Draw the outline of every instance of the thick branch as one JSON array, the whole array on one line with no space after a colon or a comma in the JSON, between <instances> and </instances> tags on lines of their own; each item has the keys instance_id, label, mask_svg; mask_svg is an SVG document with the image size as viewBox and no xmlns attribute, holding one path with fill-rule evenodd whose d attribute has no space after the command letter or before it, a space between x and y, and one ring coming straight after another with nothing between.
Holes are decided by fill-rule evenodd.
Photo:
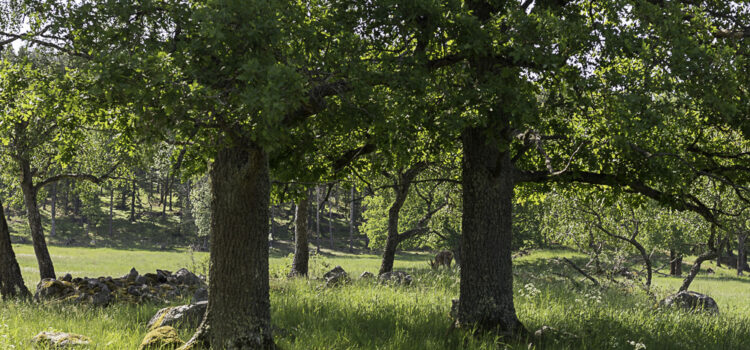
<instances>
[{"instance_id":1,"label":"thick branch","mask_svg":"<svg viewBox=\"0 0 750 350\"><path fill-rule=\"evenodd\" d=\"M120 166L118 161L109 171L102 175L98 177L94 175L88 174L61 174L50 177L40 182L35 186L37 190L49 184L65 179L73 179L89 181L97 184L109 178L112 173Z\"/></svg>"},{"instance_id":2,"label":"thick branch","mask_svg":"<svg viewBox=\"0 0 750 350\"><path fill-rule=\"evenodd\" d=\"M520 183L527 182L534 182L538 183L549 182L574 182L610 186L624 186L631 191L653 199L661 203L668 202L676 202L684 209L690 210L700 215L710 222L718 224L717 219L713 211L700 201L697 197L690 195L679 196L666 193L649 186L639 180L611 174L580 171L569 171L555 176L545 172L536 171L536 172L517 170L515 181Z\"/></svg>"}]
</instances>

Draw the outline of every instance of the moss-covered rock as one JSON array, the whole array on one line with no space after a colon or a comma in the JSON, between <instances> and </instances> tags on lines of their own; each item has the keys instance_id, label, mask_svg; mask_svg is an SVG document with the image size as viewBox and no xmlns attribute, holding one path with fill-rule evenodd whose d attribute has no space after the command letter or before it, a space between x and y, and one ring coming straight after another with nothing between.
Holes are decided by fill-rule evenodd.
<instances>
[{"instance_id":1,"label":"moss-covered rock","mask_svg":"<svg viewBox=\"0 0 750 350\"><path fill-rule=\"evenodd\" d=\"M157 303L176 299L183 295L188 295L198 288L205 287L205 282L185 269L181 269L178 275L173 275L167 270L157 270L157 274L147 274L150 279L137 274L136 270L132 269L130 274L117 278L108 277L87 278L71 278L67 275L66 280L45 279L41 281L37 287L35 296L38 301L61 303L68 302L90 304L103 307L117 302L138 303L150 302Z\"/></svg>"},{"instance_id":2,"label":"moss-covered rock","mask_svg":"<svg viewBox=\"0 0 750 350\"><path fill-rule=\"evenodd\" d=\"M202 320L207 308L207 301L204 301L193 304L164 308L158 311L151 319L147 325L151 329L157 328L162 326L185 327L191 329L195 329Z\"/></svg>"},{"instance_id":3,"label":"moss-covered rock","mask_svg":"<svg viewBox=\"0 0 750 350\"><path fill-rule=\"evenodd\" d=\"M161 327L155 328L147 333L138 349L140 350L157 349L175 349L183 345L184 343L179 337L176 330L172 327L168 326L163 326Z\"/></svg>"},{"instance_id":4,"label":"moss-covered rock","mask_svg":"<svg viewBox=\"0 0 750 350\"><path fill-rule=\"evenodd\" d=\"M38 349L59 349L74 348L91 344L91 339L85 336L76 334L60 332L39 332L31 341L34 347Z\"/></svg>"},{"instance_id":5,"label":"moss-covered rock","mask_svg":"<svg viewBox=\"0 0 750 350\"><path fill-rule=\"evenodd\" d=\"M61 299L75 293L75 288L71 282L64 281L52 279L42 279L37 286L35 294L35 299L38 300Z\"/></svg>"}]
</instances>

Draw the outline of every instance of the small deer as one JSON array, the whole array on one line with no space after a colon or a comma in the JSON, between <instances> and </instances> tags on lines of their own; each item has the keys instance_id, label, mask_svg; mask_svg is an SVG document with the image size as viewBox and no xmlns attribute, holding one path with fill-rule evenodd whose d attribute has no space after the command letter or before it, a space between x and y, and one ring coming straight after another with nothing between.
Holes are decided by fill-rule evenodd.
<instances>
[{"instance_id":1,"label":"small deer","mask_svg":"<svg viewBox=\"0 0 750 350\"><path fill-rule=\"evenodd\" d=\"M435 258L430 261L430 265L432 269L436 269L441 266L445 266L450 268L453 259L453 255L451 251L446 250L442 251L435 256Z\"/></svg>"}]
</instances>

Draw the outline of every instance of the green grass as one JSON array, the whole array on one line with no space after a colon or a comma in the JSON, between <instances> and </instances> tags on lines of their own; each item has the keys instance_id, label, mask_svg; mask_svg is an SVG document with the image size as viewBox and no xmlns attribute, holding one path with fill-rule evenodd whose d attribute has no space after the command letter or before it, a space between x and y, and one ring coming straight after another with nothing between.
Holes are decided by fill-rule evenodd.
<instances>
[{"instance_id":1,"label":"green grass","mask_svg":"<svg viewBox=\"0 0 750 350\"><path fill-rule=\"evenodd\" d=\"M505 343L491 335L471 336L469 332L449 330L451 321L448 316L451 300L458 297L459 285L458 272L444 270L437 272L428 269L426 253L399 254L395 269L411 271L415 280L410 287L387 287L360 280L343 287L327 289L315 278L336 265L341 265L355 277L365 270L376 272L380 262L378 255L354 255L324 250L324 254L311 258L311 279L288 280L284 277L291 262L287 246L277 246L271 253L271 297L273 323L281 330L275 337L282 349L488 349L507 348L528 349L528 343ZM737 278L731 270L708 265L718 272L714 275L700 274L691 289L709 294L716 299L721 309L720 316L713 316L655 309L656 299L651 298L636 285L611 285L602 290L593 287L565 265L555 263L551 258L566 256L581 263L583 256L564 250L535 252L516 261L514 270L517 314L528 329L535 330L545 324L577 335L579 339L548 344L547 349L635 349L629 342L643 343L647 349L748 349L746 339L750 339L750 278ZM163 305L117 306L101 309L60 305L32 305L5 301L0 311L0 348L28 348L30 339L38 332L50 329L85 334L93 339L95 349L134 349L146 332L145 324L152 314ZM123 275L133 266L143 273L160 268L173 270L185 266L194 268L207 258L205 253L169 252L99 248L76 248L50 247L59 274L70 272L77 276ZM37 280L31 246L15 245L28 286L33 286ZM656 276L653 288L660 297L676 289L682 279ZM190 336L191 330L180 330L184 340Z\"/></svg>"}]
</instances>

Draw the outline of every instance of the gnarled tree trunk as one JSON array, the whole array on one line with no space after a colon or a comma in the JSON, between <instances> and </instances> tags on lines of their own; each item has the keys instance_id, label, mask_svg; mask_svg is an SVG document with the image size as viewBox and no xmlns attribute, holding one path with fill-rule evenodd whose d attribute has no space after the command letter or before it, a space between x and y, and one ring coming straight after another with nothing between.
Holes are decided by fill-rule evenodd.
<instances>
[{"instance_id":1,"label":"gnarled tree trunk","mask_svg":"<svg viewBox=\"0 0 750 350\"><path fill-rule=\"evenodd\" d=\"M423 218L420 221L417 228L409 230L403 233L399 233L400 212L407 198L409 191L414 180L419 174L427 168L427 163L420 162L415 164L405 171L399 173L394 180L393 189L395 193L395 197L394 201L389 209L388 216L386 245L384 251L379 274L387 273L392 271L397 247L403 241L424 231L426 231L423 226L432 215L430 212Z\"/></svg>"},{"instance_id":2,"label":"gnarled tree trunk","mask_svg":"<svg viewBox=\"0 0 750 350\"><path fill-rule=\"evenodd\" d=\"M462 166L463 180L463 199L464 211L462 221L460 288L460 297L456 325L462 327L495 331L505 335L523 334L526 330L516 316L513 300L513 281L511 255L512 227L512 201L514 189L513 172L510 155L507 151L502 152L498 144L489 140L482 128L471 128L464 131L462 138L464 157Z\"/></svg>"},{"instance_id":3,"label":"gnarled tree trunk","mask_svg":"<svg viewBox=\"0 0 750 350\"><path fill-rule=\"evenodd\" d=\"M11 244L9 229L5 218L3 205L0 201L0 294L4 300L12 298L29 298L31 295L25 284Z\"/></svg>"},{"instance_id":4,"label":"gnarled tree trunk","mask_svg":"<svg viewBox=\"0 0 750 350\"><path fill-rule=\"evenodd\" d=\"M189 345L208 345L217 349L267 349L274 348L270 322L268 232L270 181L267 154L260 146L248 144L219 150L210 174L212 188L211 211L210 274L208 307L201 325Z\"/></svg>"},{"instance_id":5,"label":"gnarled tree trunk","mask_svg":"<svg viewBox=\"0 0 750 350\"><path fill-rule=\"evenodd\" d=\"M41 279L56 277L54 268L47 246L42 224L41 215L38 206L37 200L38 188L34 186L30 165L28 161L24 159L20 159L18 163L21 169L21 188L23 193L34 249L38 264Z\"/></svg>"},{"instance_id":6,"label":"gnarled tree trunk","mask_svg":"<svg viewBox=\"0 0 750 350\"><path fill-rule=\"evenodd\" d=\"M308 234L308 212L309 200L307 190L303 197L298 200L295 213L295 252L291 270L289 274L290 277L299 276L307 276L308 274L309 257Z\"/></svg>"}]
</instances>

